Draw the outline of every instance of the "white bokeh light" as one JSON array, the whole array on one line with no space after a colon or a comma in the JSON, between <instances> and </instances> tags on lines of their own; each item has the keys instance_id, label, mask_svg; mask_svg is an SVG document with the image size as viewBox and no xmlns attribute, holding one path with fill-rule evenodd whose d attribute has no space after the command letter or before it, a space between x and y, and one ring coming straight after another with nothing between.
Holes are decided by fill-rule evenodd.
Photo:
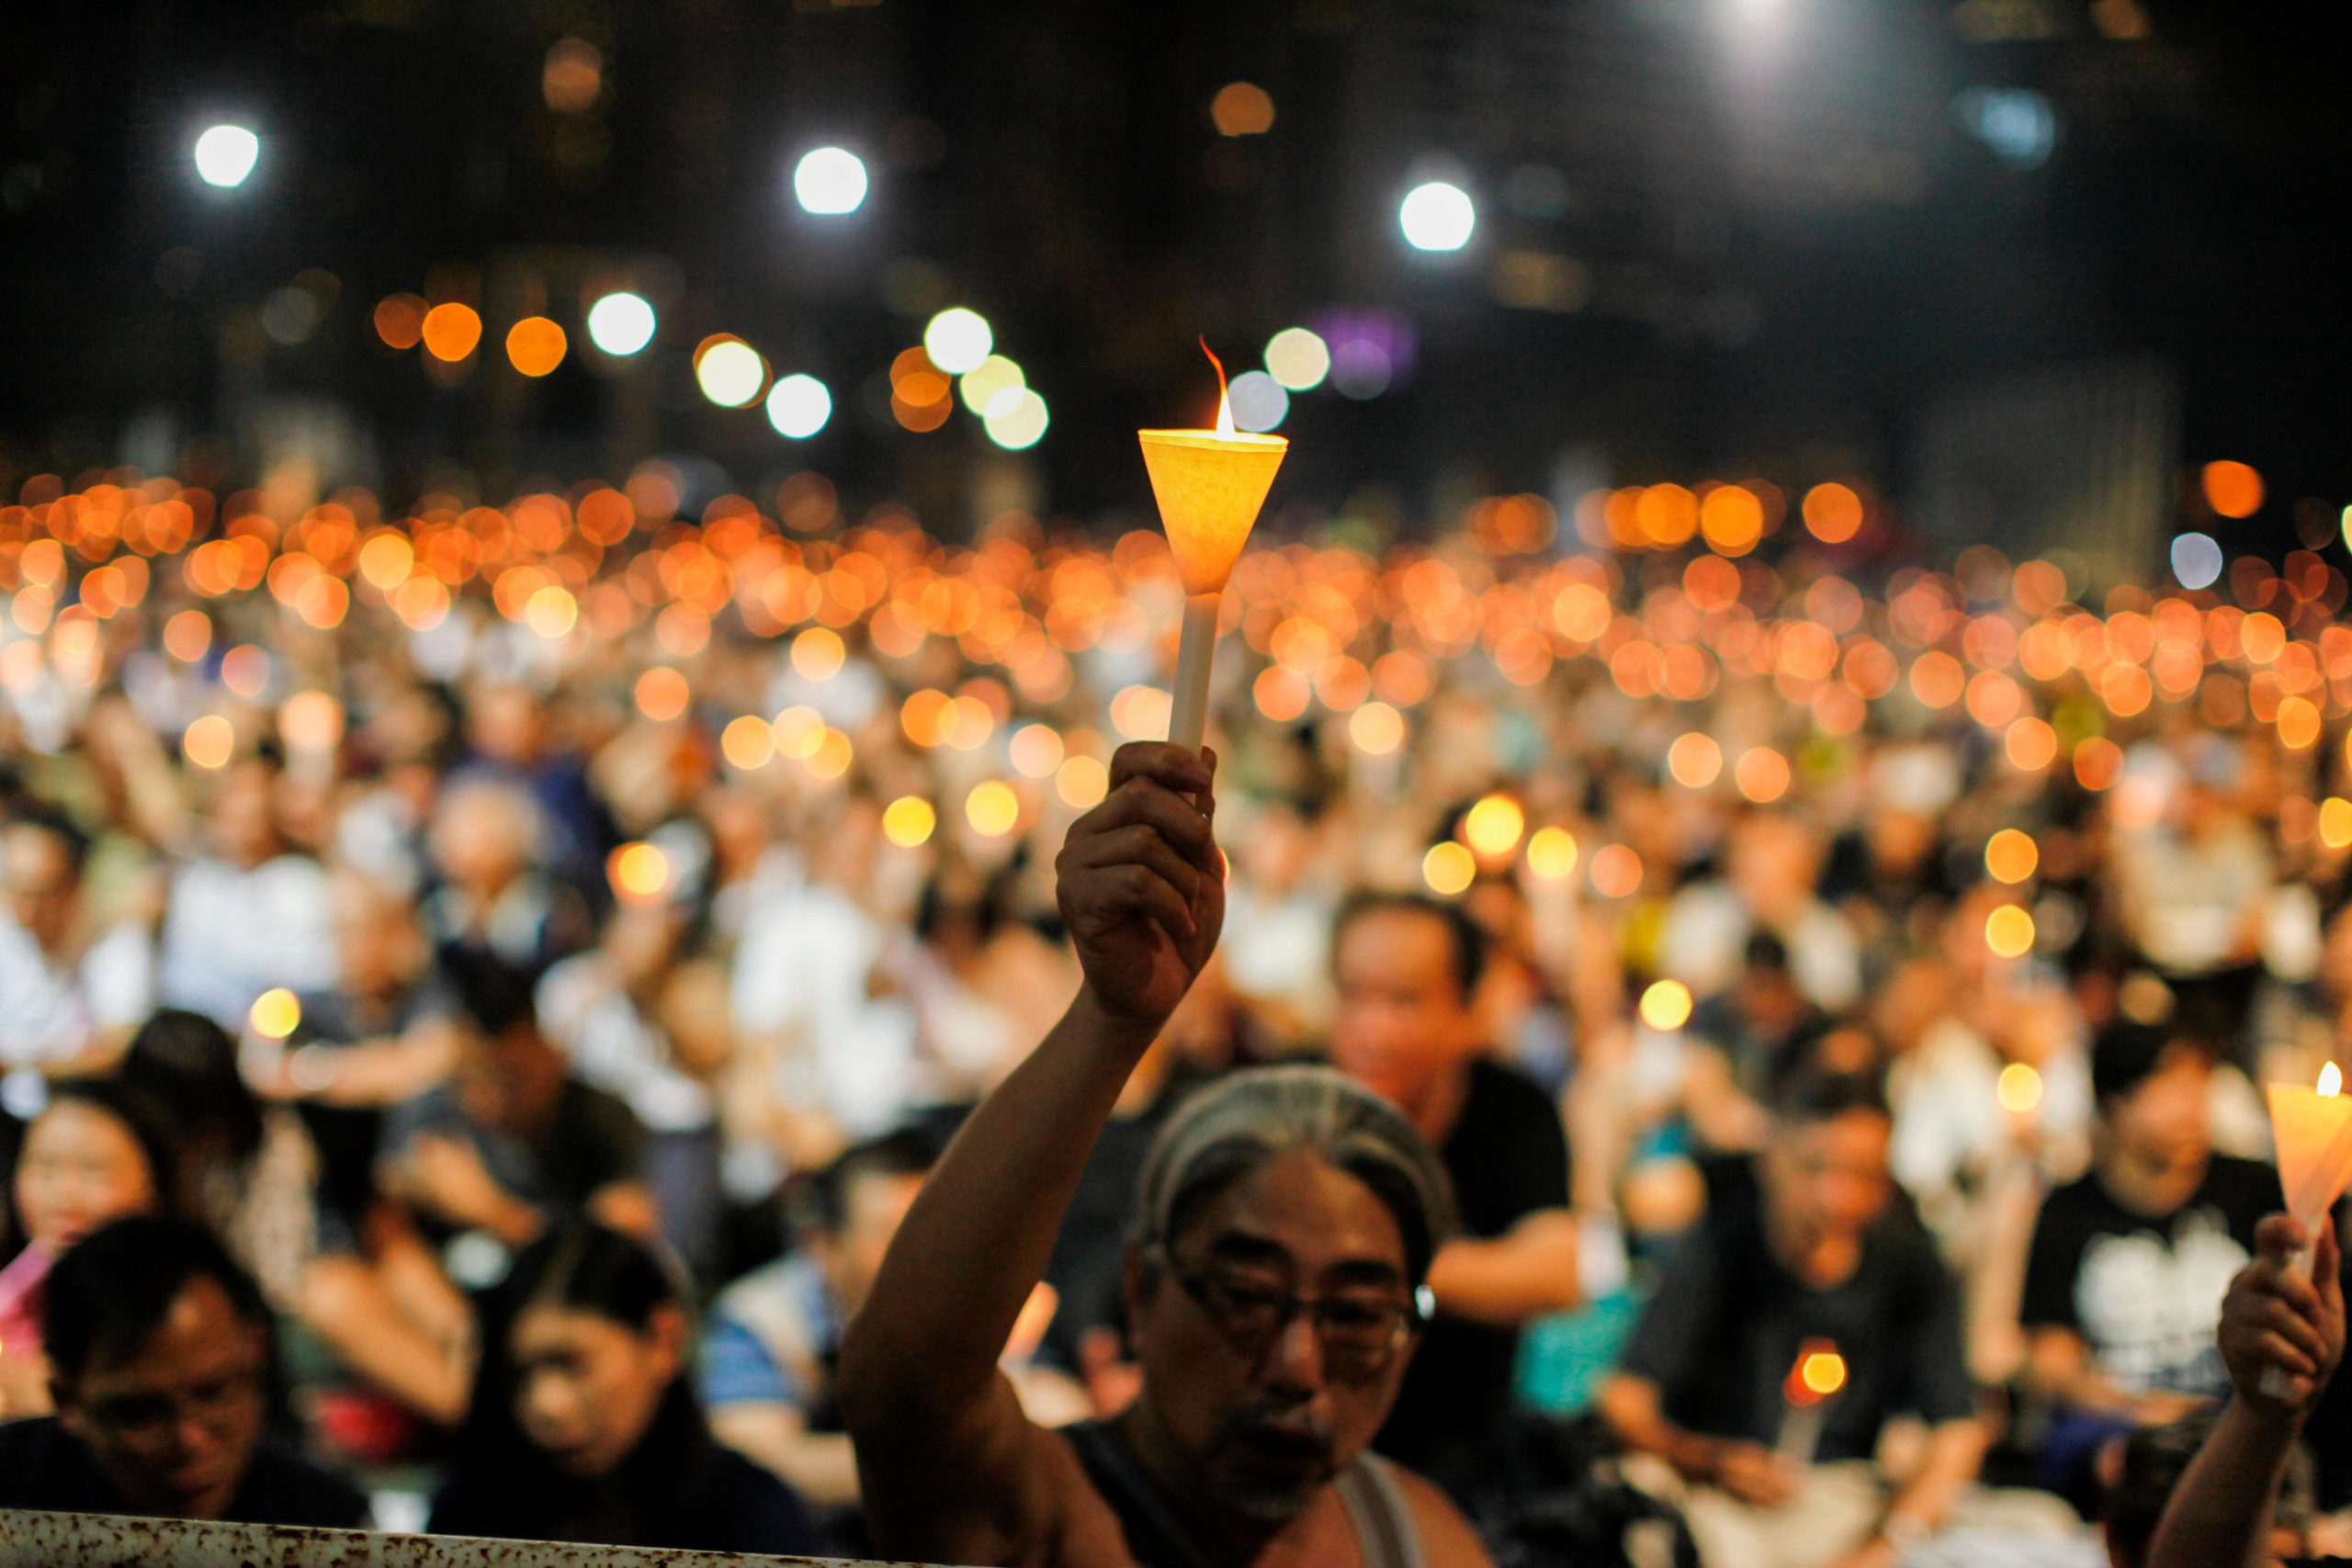
<instances>
[{"instance_id":1,"label":"white bokeh light","mask_svg":"<svg viewBox=\"0 0 2352 1568\"><path fill-rule=\"evenodd\" d=\"M854 212L864 203L869 188L869 175L863 161L846 149L830 146L814 149L800 159L792 176L796 197L804 210L820 216L838 216Z\"/></svg>"},{"instance_id":2,"label":"white bokeh light","mask_svg":"<svg viewBox=\"0 0 2352 1568\"><path fill-rule=\"evenodd\" d=\"M1267 343L1263 356L1266 368L1274 380L1292 392L1306 391L1322 383L1330 371L1331 357L1328 345L1318 334L1304 327L1291 327L1275 333Z\"/></svg>"},{"instance_id":3,"label":"white bokeh light","mask_svg":"<svg viewBox=\"0 0 2352 1568\"><path fill-rule=\"evenodd\" d=\"M1270 432L1277 427L1289 412L1289 395L1275 378L1263 371L1252 370L1233 378L1227 394L1235 425L1241 430L1255 433Z\"/></svg>"},{"instance_id":4,"label":"white bokeh light","mask_svg":"<svg viewBox=\"0 0 2352 1568\"><path fill-rule=\"evenodd\" d=\"M758 399L766 380L766 367L761 355L748 344L737 340L726 340L707 348L695 365L696 380L707 399L723 407L742 408Z\"/></svg>"},{"instance_id":5,"label":"white bokeh light","mask_svg":"<svg viewBox=\"0 0 2352 1568\"><path fill-rule=\"evenodd\" d=\"M233 188L244 183L256 166L260 146L255 133L244 126L225 123L209 127L198 137L192 152L198 176L210 186L220 188Z\"/></svg>"},{"instance_id":6,"label":"white bokeh light","mask_svg":"<svg viewBox=\"0 0 2352 1568\"><path fill-rule=\"evenodd\" d=\"M1468 242L1476 227L1476 214L1471 197L1459 186L1445 181L1431 181L1417 186L1403 198L1398 214L1400 228L1409 245L1425 252L1452 252L1461 250Z\"/></svg>"},{"instance_id":7,"label":"white bokeh light","mask_svg":"<svg viewBox=\"0 0 2352 1568\"><path fill-rule=\"evenodd\" d=\"M939 371L956 377L977 369L990 356L993 347L993 331L986 319L969 309L956 306L935 314L926 326L922 339L924 350Z\"/></svg>"},{"instance_id":8,"label":"white bokeh light","mask_svg":"<svg viewBox=\"0 0 2352 1568\"><path fill-rule=\"evenodd\" d=\"M650 343L659 322L651 303L636 294L623 291L607 294L595 300L587 313L586 323L590 339L596 348L612 356L629 356L641 351Z\"/></svg>"},{"instance_id":9,"label":"white bokeh light","mask_svg":"<svg viewBox=\"0 0 2352 1568\"><path fill-rule=\"evenodd\" d=\"M2206 588L2219 579L2224 563L2223 552L2216 540L2203 532L2182 533L2173 540L2170 548L2170 561L2177 579L2184 587L2193 590Z\"/></svg>"},{"instance_id":10,"label":"white bokeh light","mask_svg":"<svg viewBox=\"0 0 2352 1568\"><path fill-rule=\"evenodd\" d=\"M765 403L767 418L779 434L792 439L806 439L820 432L829 421L832 408L831 393L822 381L805 374L795 374L780 378L770 391Z\"/></svg>"},{"instance_id":11,"label":"white bokeh light","mask_svg":"<svg viewBox=\"0 0 2352 1568\"><path fill-rule=\"evenodd\" d=\"M998 393L990 401L984 414L984 425L991 442L1007 450L1023 450L1034 446L1041 439L1049 423L1049 412L1044 398L1028 388L1009 388Z\"/></svg>"}]
</instances>

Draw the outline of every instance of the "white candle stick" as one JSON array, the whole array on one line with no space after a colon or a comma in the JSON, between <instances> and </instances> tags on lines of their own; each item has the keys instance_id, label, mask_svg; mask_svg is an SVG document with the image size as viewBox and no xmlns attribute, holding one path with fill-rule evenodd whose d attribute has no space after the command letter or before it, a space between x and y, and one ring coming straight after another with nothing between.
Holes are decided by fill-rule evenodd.
<instances>
[{"instance_id":1,"label":"white candle stick","mask_svg":"<svg viewBox=\"0 0 2352 1568\"><path fill-rule=\"evenodd\" d=\"M1187 596L1181 634L1172 692L1170 741L1197 754L1201 751L1204 738L1213 659L1218 633L1221 592Z\"/></svg>"}]
</instances>

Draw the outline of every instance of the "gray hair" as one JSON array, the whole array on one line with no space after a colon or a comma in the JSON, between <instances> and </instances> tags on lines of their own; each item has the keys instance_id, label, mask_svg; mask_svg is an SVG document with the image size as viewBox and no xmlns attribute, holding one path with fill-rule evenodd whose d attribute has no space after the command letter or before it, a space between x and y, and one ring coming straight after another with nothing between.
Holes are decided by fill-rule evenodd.
<instances>
[{"instance_id":1,"label":"gray hair","mask_svg":"<svg viewBox=\"0 0 2352 1568\"><path fill-rule=\"evenodd\" d=\"M1180 1107L1152 1144L1140 1178L1135 1239L1143 1246L1164 1245L1219 1193L1261 1168L1294 1152L1309 1152L1363 1183L1393 1215L1403 1236L1409 1279L1420 1284L1434 1254L1454 1227L1453 1200L1446 1174L1436 1155L1410 1122L1383 1099L1329 1066L1286 1066L1237 1072L1193 1095Z\"/></svg>"}]
</instances>

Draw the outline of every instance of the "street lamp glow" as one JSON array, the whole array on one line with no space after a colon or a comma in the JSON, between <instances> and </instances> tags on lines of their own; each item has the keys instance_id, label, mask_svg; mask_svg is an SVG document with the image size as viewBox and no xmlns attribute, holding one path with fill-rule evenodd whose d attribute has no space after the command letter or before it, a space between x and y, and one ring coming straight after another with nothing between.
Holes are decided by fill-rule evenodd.
<instances>
[{"instance_id":1,"label":"street lamp glow","mask_svg":"<svg viewBox=\"0 0 2352 1568\"><path fill-rule=\"evenodd\" d=\"M923 333L923 349L938 370L949 376L959 376L978 368L989 356L993 348L993 331L986 319L967 308L955 307L933 316Z\"/></svg>"},{"instance_id":2,"label":"street lamp glow","mask_svg":"<svg viewBox=\"0 0 2352 1568\"><path fill-rule=\"evenodd\" d=\"M242 185L250 175L257 164L259 146L257 136L248 128L234 124L219 124L203 130L195 142L193 155L198 174L208 185L220 188L232 188Z\"/></svg>"},{"instance_id":3,"label":"street lamp glow","mask_svg":"<svg viewBox=\"0 0 2352 1568\"><path fill-rule=\"evenodd\" d=\"M792 177L796 196L803 209L814 215L835 216L852 213L863 204L869 188L869 177L864 161L843 148L829 146L818 148L802 156Z\"/></svg>"},{"instance_id":4,"label":"street lamp glow","mask_svg":"<svg viewBox=\"0 0 2352 1568\"><path fill-rule=\"evenodd\" d=\"M657 327L657 314L649 301L633 292L614 292L596 299L588 311L586 322L591 341L602 353L617 357L632 355L643 350L650 343Z\"/></svg>"},{"instance_id":5,"label":"street lamp glow","mask_svg":"<svg viewBox=\"0 0 2352 1568\"><path fill-rule=\"evenodd\" d=\"M1476 214L1471 197L1459 186L1444 181L1432 181L1415 187L1404 197L1399 209L1399 225L1408 243L1417 249L1428 252L1459 252L1468 242L1476 227Z\"/></svg>"},{"instance_id":6,"label":"street lamp glow","mask_svg":"<svg viewBox=\"0 0 2352 1568\"><path fill-rule=\"evenodd\" d=\"M806 439L819 433L829 421L833 403L829 389L818 378L802 373L781 378L769 392L764 407L769 421L781 435L794 439Z\"/></svg>"}]
</instances>

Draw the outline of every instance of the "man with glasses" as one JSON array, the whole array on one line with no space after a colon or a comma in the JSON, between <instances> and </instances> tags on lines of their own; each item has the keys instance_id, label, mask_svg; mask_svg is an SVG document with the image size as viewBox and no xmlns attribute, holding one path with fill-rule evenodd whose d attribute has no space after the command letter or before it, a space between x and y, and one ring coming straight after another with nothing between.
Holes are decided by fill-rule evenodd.
<instances>
[{"instance_id":1,"label":"man with glasses","mask_svg":"<svg viewBox=\"0 0 2352 1568\"><path fill-rule=\"evenodd\" d=\"M1114 1419L1055 1433L1028 1423L996 1361L1020 1308L1046 1263L1061 1213L1129 1072L1209 958L1223 921L1223 865L1212 834L1212 765L1172 745L1134 743L1117 753L1107 799L1072 827L1057 864L1059 901L1087 978L1065 1020L967 1122L908 1214L843 1344L838 1387L878 1547L890 1554L957 1562L1199 1568L1262 1563L1484 1565L1488 1558L1467 1525L1434 1486L1366 1451L1394 1400L1425 1315L1424 1279L1452 1222L1443 1169L1408 1122L1375 1096L1321 1068L1274 1069L1238 1075L1188 1100L1159 1136L1146 1164L1123 1286L1142 1393Z\"/></svg>"},{"instance_id":2,"label":"man with glasses","mask_svg":"<svg viewBox=\"0 0 2352 1568\"><path fill-rule=\"evenodd\" d=\"M368 1512L365 1496L342 1478L266 1436L270 1343L266 1314L255 1286L207 1231L182 1221L139 1216L100 1229L61 1257L46 1281L43 1326L57 1416L0 1426L0 1507L168 1517L318 1527L357 1527Z\"/></svg>"}]
</instances>

